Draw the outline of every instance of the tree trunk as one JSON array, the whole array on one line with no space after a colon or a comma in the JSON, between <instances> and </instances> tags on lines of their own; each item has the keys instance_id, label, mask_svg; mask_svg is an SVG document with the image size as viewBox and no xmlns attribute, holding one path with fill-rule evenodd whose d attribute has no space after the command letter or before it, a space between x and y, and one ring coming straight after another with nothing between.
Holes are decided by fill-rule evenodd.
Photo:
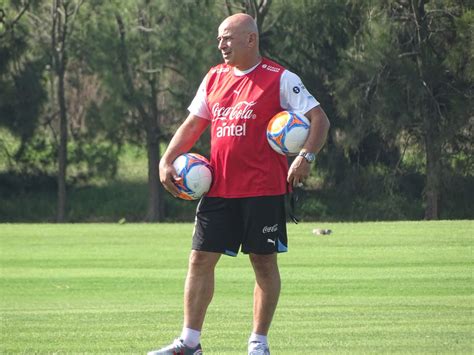
<instances>
[{"instance_id":1,"label":"tree trunk","mask_svg":"<svg viewBox=\"0 0 474 355\"><path fill-rule=\"evenodd\" d=\"M425 139L426 159L426 175L425 198L425 220L437 220L439 216L439 206L438 208L439 200L440 178L441 170L440 165L441 151L440 147L431 136L428 132Z\"/></svg>"},{"instance_id":2,"label":"tree trunk","mask_svg":"<svg viewBox=\"0 0 474 355\"><path fill-rule=\"evenodd\" d=\"M148 164L148 192L149 190L148 202L147 221L152 222L161 222L163 218L162 188L159 179L159 174L158 167L160 156L160 138L159 115L157 99L158 97L157 85L158 80L157 73L153 71L148 74L148 83L150 90L150 94L148 97L148 113L147 117L143 117L146 129ZM149 15L149 10L150 0L146 0L146 9L140 16L140 22L144 28L153 28L154 24ZM142 32L146 53L152 53L153 49L150 40L150 34L147 32ZM150 56L147 62L148 69L153 69L155 64L153 61L152 56Z\"/></svg>"},{"instance_id":3,"label":"tree trunk","mask_svg":"<svg viewBox=\"0 0 474 355\"><path fill-rule=\"evenodd\" d=\"M426 47L429 34L425 9L425 5L429 0L411 0L410 5L415 23L414 47L416 55L416 61L418 72L420 82L424 92L420 103L425 133L426 174L425 197L425 220L438 219L439 187L440 189L441 169L440 161L441 157L440 134L438 124L439 114L435 108L436 104L432 89L429 83L429 78L425 78L424 69L424 65L430 53Z\"/></svg>"},{"instance_id":4,"label":"tree trunk","mask_svg":"<svg viewBox=\"0 0 474 355\"><path fill-rule=\"evenodd\" d=\"M65 88L64 84L67 59L66 47L67 29L68 25L67 20L67 8L62 1L54 1L52 11L53 20L52 27L52 53L54 71L57 77L57 95L60 119L59 126L60 135L58 152L57 201L57 210L56 221L60 223L65 221L66 217L66 184L67 162L67 144L68 140L67 123L67 113L65 95Z\"/></svg>"},{"instance_id":5,"label":"tree trunk","mask_svg":"<svg viewBox=\"0 0 474 355\"><path fill-rule=\"evenodd\" d=\"M159 143L157 137L148 137L149 142L147 145L148 167L148 189L149 193L148 198L148 204L147 221L154 222L162 220L159 207L160 193L159 188L160 184L158 171L159 157ZM147 137L149 136L151 132L147 132Z\"/></svg>"},{"instance_id":6,"label":"tree trunk","mask_svg":"<svg viewBox=\"0 0 474 355\"><path fill-rule=\"evenodd\" d=\"M58 155L58 179L57 222L64 222L66 217L66 190L67 156L67 144L68 140L67 125L67 117L64 88L64 68L61 68L58 74L58 97L60 112L60 141Z\"/></svg>"},{"instance_id":7,"label":"tree trunk","mask_svg":"<svg viewBox=\"0 0 474 355\"><path fill-rule=\"evenodd\" d=\"M148 162L148 191L149 189L148 204L147 221L154 222L163 220L162 191L159 176L158 166L160 157L160 145L158 119L156 79L153 73L148 81L150 88L149 107L150 105L150 115L146 123L147 148Z\"/></svg>"}]
</instances>

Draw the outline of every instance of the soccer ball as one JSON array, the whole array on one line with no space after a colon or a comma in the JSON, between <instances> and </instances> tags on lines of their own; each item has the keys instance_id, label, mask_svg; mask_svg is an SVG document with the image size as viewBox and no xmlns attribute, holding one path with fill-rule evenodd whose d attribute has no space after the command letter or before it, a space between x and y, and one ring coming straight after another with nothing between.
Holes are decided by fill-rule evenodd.
<instances>
[{"instance_id":1,"label":"soccer ball","mask_svg":"<svg viewBox=\"0 0 474 355\"><path fill-rule=\"evenodd\" d=\"M175 181L173 182L178 188L180 192L177 197L186 200L196 200L209 191L212 181L212 170L209 161L204 157L195 153L185 153L176 158L172 164L181 180Z\"/></svg>"},{"instance_id":2,"label":"soccer ball","mask_svg":"<svg viewBox=\"0 0 474 355\"><path fill-rule=\"evenodd\" d=\"M282 111L273 116L267 127L267 139L271 147L278 153L284 155L289 155L289 156L298 154L302 148L309 134L310 122L303 114L287 111Z\"/></svg>"}]
</instances>

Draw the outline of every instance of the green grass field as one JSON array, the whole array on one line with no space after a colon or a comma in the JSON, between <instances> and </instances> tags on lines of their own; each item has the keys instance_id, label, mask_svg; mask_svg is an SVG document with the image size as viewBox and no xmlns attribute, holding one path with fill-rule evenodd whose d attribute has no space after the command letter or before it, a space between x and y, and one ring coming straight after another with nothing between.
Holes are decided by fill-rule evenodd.
<instances>
[{"instance_id":1,"label":"green grass field","mask_svg":"<svg viewBox=\"0 0 474 355\"><path fill-rule=\"evenodd\" d=\"M473 221L442 221L438 222L337 223L289 225L290 252L279 257L283 284L282 295L270 335L271 354L388 353L413 354L417 353L450 354L473 352ZM99 354L111 353L140 354L171 341L182 328L182 292L193 224L164 224L160 225L130 224L14 225L4 224L0 226L1 286L1 354L74 354L78 353ZM247 256L240 255L236 258L223 257L217 267L215 296L207 315L202 342L206 354L246 354L246 342L251 329L251 314L253 279ZM315 237L311 232L314 227L332 228L333 235Z\"/></svg>"}]
</instances>

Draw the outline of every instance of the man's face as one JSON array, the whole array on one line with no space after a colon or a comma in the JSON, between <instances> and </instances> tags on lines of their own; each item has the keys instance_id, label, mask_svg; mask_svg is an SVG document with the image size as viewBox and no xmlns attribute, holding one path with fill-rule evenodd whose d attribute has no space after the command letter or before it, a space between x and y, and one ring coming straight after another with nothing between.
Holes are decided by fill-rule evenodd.
<instances>
[{"instance_id":1,"label":"man's face","mask_svg":"<svg viewBox=\"0 0 474 355\"><path fill-rule=\"evenodd\" d=\"M238 67L245 62L249 47L248 46L248 38L249 34L241 30L235 28L230 24L226 24L225 22L219 27L217 41L218 39L218 49L220 50L224 60L226 64Z\"/></svg>"}]
</instances>

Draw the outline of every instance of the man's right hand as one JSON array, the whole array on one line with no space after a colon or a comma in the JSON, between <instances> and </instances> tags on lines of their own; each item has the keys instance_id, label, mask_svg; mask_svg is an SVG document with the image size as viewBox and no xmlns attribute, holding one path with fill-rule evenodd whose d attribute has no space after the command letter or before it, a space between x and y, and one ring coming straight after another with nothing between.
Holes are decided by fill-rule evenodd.
<instances>
[{"instance_id":1,"label":"man's right hand","mask_svg":"<svg viewBox=\"0 0 474 355\"><path fill-rule=\"evenodd\" d=\"M178 128L170 142L159 164L159 172L160 180L166 190L170 192L174 197L178 196L180 192L174 182L181 179L177 174L172 164L175 158L184 153L189 151L210 123L210 120L209 120L190 114L179 128Z\"/></svg>"},{"instance_id":2,"label":"man's right hand","mask_svg":"<svg viewBox=\"0 0 474 355\"><path fill-rule=\"evenodd\" d=\"M166 190L171 193L176 198L180 193L177 187L173 182L182 179L177 175L172 163L168 163L162 159L159 165L159 171L160 181Z\"/></svg>"}]
</instances>

